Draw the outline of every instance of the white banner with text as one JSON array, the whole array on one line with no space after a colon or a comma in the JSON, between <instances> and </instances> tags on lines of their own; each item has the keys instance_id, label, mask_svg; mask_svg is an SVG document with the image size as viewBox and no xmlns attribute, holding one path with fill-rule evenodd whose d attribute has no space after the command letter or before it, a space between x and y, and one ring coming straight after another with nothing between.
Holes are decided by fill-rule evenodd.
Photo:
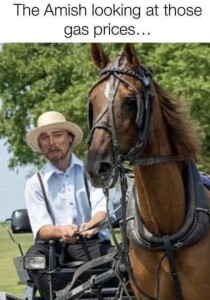
<instances>
[{"instance_id":1,"label":"white banner with text","mask_svg":"<svg viewBox=\"0 0 210 300\"><path fill-rule=\"evenodd\" d=\"M210 28L210 0L155 0L132 0L128 1L122 0L107 1L97 0L72 0L68 1L64 0L27 0L24 2L17 0L0 0L0 43L23 42L69 42L73 43L100 42L132 42L136 43L159 42L210 42L210 34L207 34L207 29Z\"/></svg>"}]
</instances>

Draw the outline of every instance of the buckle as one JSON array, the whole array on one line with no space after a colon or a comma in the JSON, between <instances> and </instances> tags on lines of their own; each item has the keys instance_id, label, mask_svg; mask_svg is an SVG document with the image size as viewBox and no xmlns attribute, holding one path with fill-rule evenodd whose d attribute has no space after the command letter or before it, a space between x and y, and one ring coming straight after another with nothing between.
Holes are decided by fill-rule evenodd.
<instances>
[{"instance_id":1,"label":"buckle","mask_svg":"<svg viewBox=\"0 0 210 300\"><path fill-rule=\"evenodd\" d=\"M147 165L153 165L154 163L154 158L148 158L147 161Z\"/></svg>"}]
</instances>

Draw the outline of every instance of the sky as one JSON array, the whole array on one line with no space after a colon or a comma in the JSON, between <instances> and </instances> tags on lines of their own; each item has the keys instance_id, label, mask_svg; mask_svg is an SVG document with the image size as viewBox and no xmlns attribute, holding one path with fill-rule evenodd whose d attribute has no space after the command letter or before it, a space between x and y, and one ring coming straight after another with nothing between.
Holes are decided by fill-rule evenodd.
<instances>
[{"instance_id":1,"label":"sky","mask_svg":"<svg viewBox=\"0 0 210 300\"><path fill-rule=\"evenodd\" d=\"M4 145L4 141L0 139L0 221L4 221L6 218L10 218L13 210L20 208L25 208L24 191L25 187L25 183L27 179L27 176L31 170L32 167L28 166L28 167L19 168L19 172L9 170L8 167L9 157L10 157L7 151L7 147Z\"/></svg>"}]
</instances>

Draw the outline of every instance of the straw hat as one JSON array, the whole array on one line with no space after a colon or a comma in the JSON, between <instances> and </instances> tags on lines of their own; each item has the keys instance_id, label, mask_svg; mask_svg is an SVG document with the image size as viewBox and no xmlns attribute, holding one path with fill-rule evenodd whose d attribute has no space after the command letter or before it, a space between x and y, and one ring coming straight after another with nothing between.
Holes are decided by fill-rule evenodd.
<instances>
[{"instance_id":1,"label":"straw hat","mask_svg":"<svg viewBox=\"0 0 210 300\"><path fill-rule=\"evenodd\" d=\"M37 123L37 127L32 130L26 135L26 139L27 143L32 150L36 151L41 153L42 152L40 146L39 148L38 138L41 133L45 131L56 129L60 129L65 130L73 134L74 138L72 145L72 147L74 147L80 143L82 139L83 135L83 133L80 127L74 123L66 121L65 117L61 113L54 111L50 111L43 113L38 119Z\"/></svg>"}]
</instances>

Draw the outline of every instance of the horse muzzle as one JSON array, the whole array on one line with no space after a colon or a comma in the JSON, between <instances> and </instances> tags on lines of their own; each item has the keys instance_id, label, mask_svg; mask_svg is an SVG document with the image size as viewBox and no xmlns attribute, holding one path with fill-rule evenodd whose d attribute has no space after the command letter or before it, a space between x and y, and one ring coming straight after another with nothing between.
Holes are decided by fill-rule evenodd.
<instances>
[{"instance_id":1,"label":"horse muzzle","mask_svg":"<svg viewBox=\"0 0 210 300\"><path fill-rule=\"evenodd\" d=\"M102 161L98 162L96 161L92 162L88 160L87 159L85 166L86 171L88 174L92 185L97 188L110 188L114 186L117 180L119 172L117 168L113 167L113 163L106 161Z\"/></svg>"}]
</instances>

